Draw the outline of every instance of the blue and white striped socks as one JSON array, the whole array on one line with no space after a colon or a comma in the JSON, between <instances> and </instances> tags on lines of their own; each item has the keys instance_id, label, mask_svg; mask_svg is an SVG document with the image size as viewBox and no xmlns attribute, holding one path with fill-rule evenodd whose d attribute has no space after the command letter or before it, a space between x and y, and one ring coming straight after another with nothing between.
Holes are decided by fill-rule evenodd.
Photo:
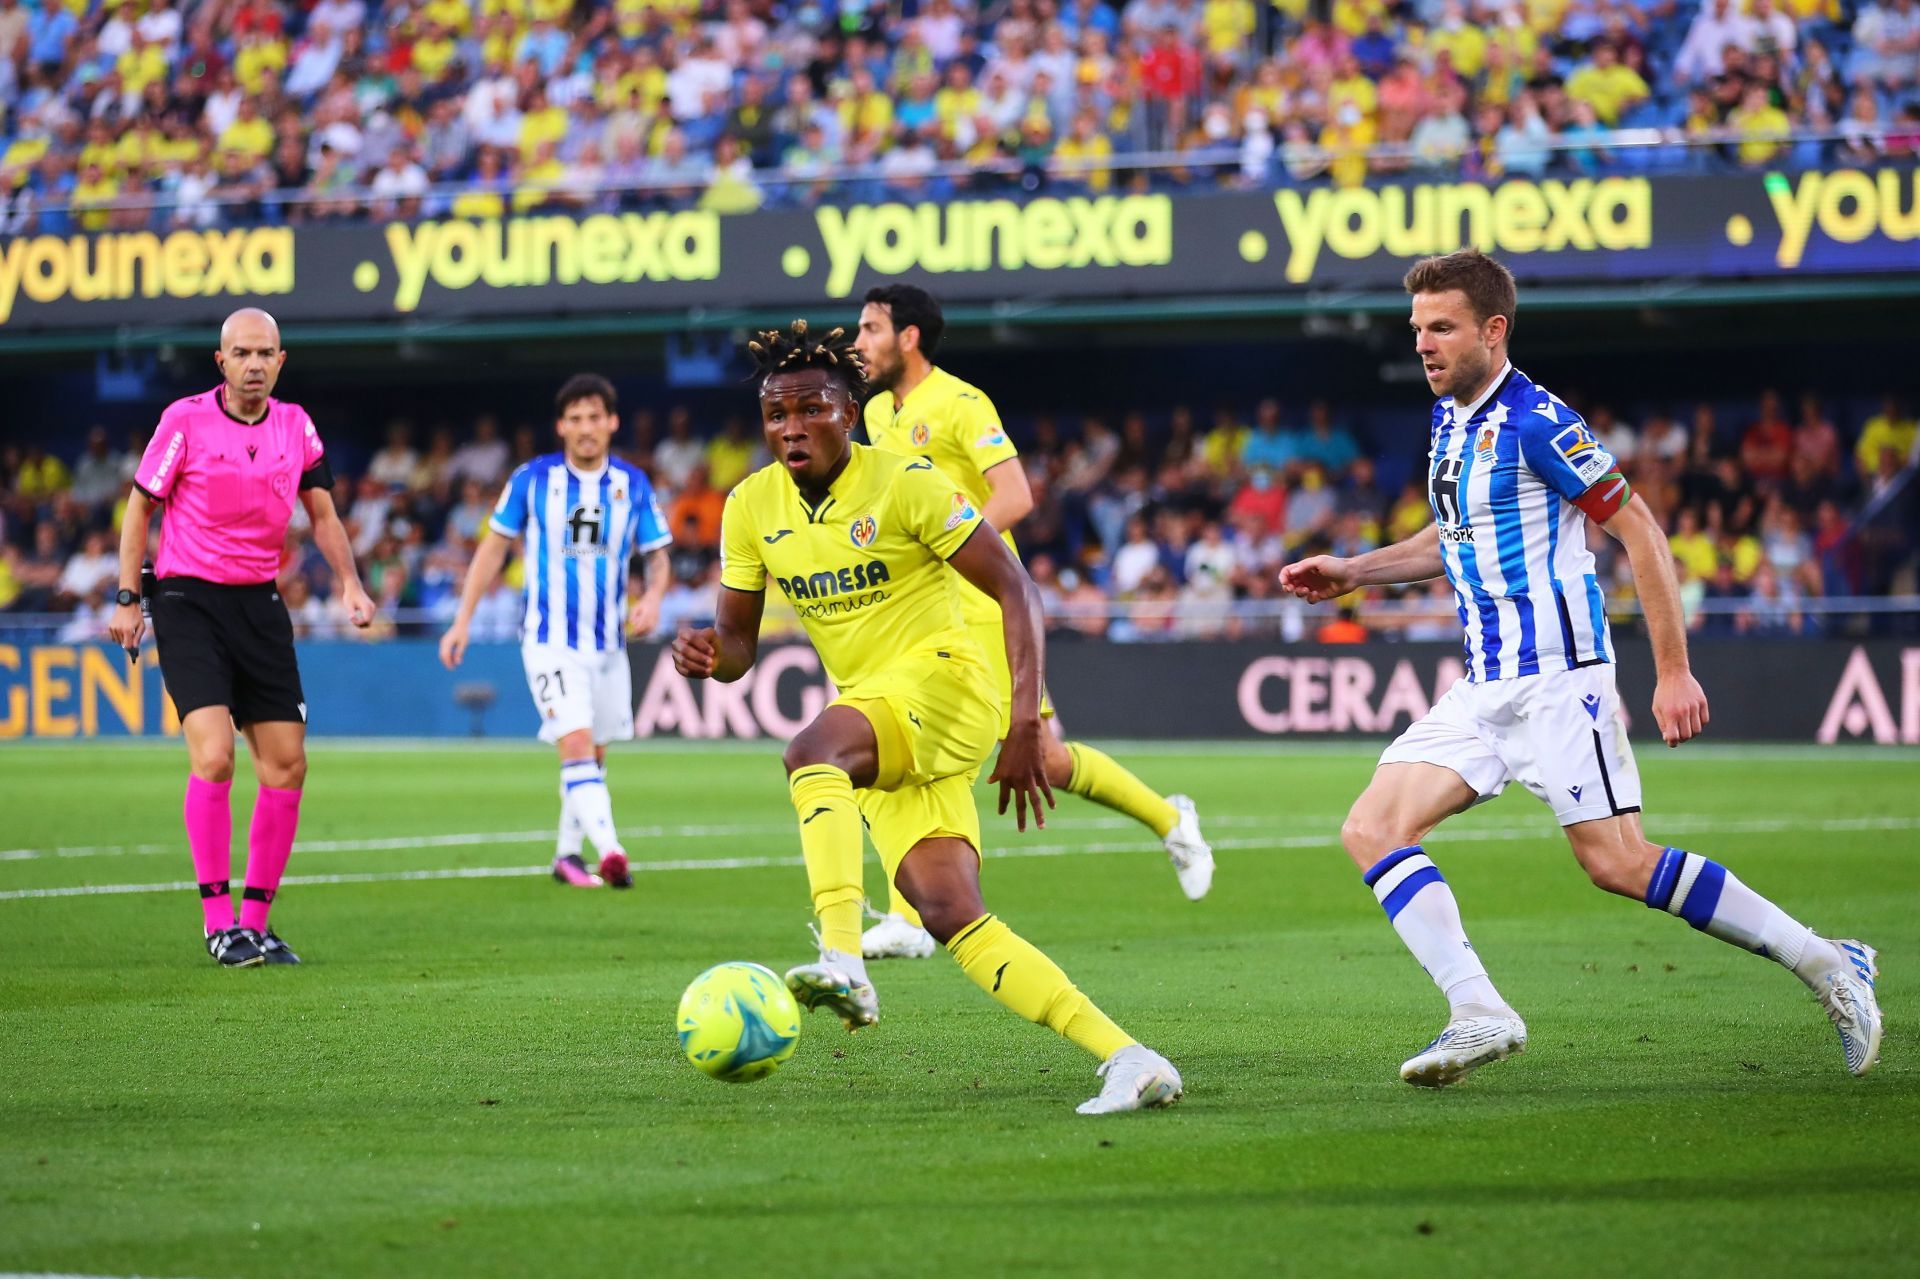
<instances>
[{"instance_id":1,"label":"blue and white striped socks","mask_svg":"<svg viewBox=\"0 0 1920 1279\"><path fill-rule=\"evenodd\" d=\"M1698 855L1670 847L1663 851L1650 880L1645 899L1649 908L1667 911L1712 936L1777 961L1813 987L1843 960L1837 948L1757 894L1722 866Z\"/></svg>"},{"instance_id":2,"label":"blue and white striped socks","mask_svg":"<svg viewBox=\"0 0 1920 1279\"><path fill-rule=\"evenodd\" d=\"M562 762L561 771L564 809L602 856L611 851L622 850L612 814L610 795L605 782L603 768L593 759ZM566 837L564 820L562 838Z\"/></svg>"},{"instance_id":3,"label":"blue and white striped socks","mask_svg":"<svg viewBox=\"0 0 1920 1279\"><path fill-rule=\"evenodd\" d=\"M1496 1011L1507 1008L1466 936L1451 888L1420 846L1414 845L1390 852L1363 875L1396 931L1456 1011L1466 1007Z\"/></svg>"}]
</instances>

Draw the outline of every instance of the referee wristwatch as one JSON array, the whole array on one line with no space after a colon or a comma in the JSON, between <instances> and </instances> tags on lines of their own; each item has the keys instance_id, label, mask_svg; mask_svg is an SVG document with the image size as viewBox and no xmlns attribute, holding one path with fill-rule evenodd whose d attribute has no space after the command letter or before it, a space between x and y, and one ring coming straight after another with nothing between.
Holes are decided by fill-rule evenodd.
<instances>
[{"instance_id":1,"label":"referee wristwatch","mask_svg":"<svg viewBox=\"0 0 1920 1279\"><path fill-rule=\"evenodd\" d=\"M115 595L115 602L119 605L133 605L139 603L139 595L135 591L125 588L120 588Z\"/></svg>"}]
</instances>

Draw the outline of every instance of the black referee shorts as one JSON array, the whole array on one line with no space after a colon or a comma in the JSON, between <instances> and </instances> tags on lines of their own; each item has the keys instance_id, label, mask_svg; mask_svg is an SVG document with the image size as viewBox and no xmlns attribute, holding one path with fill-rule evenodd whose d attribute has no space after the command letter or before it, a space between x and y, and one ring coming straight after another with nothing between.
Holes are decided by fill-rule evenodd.
<instances>
[{"instance_id":1,"label":"black referee shorts","mask_svg":"<svg viewBox=\"0 0 1920 1279\"><path fill-rule=\"evenodd\" d=\"M236 724L306 720L306 707L295 656L292 622L274 584L225 585L189 576L159 578L152 604L153 629L163 681L181 717L208 706L227 706Z\"/></svg>"}]
</instances>

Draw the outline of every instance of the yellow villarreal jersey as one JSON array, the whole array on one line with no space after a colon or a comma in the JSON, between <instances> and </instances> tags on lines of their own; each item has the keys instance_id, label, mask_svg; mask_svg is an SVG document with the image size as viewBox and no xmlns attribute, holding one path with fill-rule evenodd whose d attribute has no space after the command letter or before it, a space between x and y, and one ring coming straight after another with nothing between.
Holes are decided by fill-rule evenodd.
<instances>
[{"instance_id":1,"label":"yellow villarreal jersey","mask_svg":"<svg viewBox=\"0 0 1920 1279\"><path fill-rule=\"evenodd\" d=\"M843 693L853 693L896 661L934 651L963 651L985 664L960 615L960 575L946 564L982 521L976 504L930 462L854 445L851 460L819 506L810 506L779 462L746 477L727 498L723 520L722 584L729 589L776 592L792 605L832 680Z\"/></svg>"},{"instance_id":2,"label":"yellow villarreal jersey","mask_svg":"<svg viewBox=\"0 0 1920 1279\"><path fill-rule=\"evenodd\" d=\"M984 475L989 468L1018 456L993 405L983 392L937 367L896 408L890 392L875 394L865 405L865 423L870 443L889 452L928 459L963 490L978 511L984 512L992 491ZM992 600L962 580L963 616L971 623L999 623L1000 611ZM1016 548L1011 532L1000 532L1009 549Z\"/></svg>"}]
</instances>

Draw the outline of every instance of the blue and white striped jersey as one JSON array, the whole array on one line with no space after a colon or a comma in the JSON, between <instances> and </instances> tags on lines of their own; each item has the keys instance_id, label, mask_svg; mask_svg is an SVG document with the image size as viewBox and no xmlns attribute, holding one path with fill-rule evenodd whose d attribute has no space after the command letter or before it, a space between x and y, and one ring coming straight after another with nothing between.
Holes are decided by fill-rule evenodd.
<instances>
[{"instance_id":1,"label":"blue and white striped jersey","mask_svg":"<svg viewBox=\"0 0 1920 1279\"><path fill-rule=\"evenodd\" d=\"M623 646L629 566L632 557L670 544L671 538L646 473L616 457L597 473L581 474L567 465L561 453L535 458L514 470L488 523L500 535L522 539L526 597L521 641L560 644L579 650L604 651Z\"/></svg>"},{"instance_id":2,"label":"blue and white striped jersey","mask_svg":"<svg viewBox=\"0 0 1920 1279\"><path fill-rule=\"evenodd\" d=\"M1479 682L1575 668L1613 660L1603 595L1586 542L1588 517L1572 503L1617 465L1577 413L1507 363L1482 398L1462 407L1446 396L1434 405L1428 486L1447 576L1454 589L1464 630L1468 679Z\"/></svg>"}]
</instances>

